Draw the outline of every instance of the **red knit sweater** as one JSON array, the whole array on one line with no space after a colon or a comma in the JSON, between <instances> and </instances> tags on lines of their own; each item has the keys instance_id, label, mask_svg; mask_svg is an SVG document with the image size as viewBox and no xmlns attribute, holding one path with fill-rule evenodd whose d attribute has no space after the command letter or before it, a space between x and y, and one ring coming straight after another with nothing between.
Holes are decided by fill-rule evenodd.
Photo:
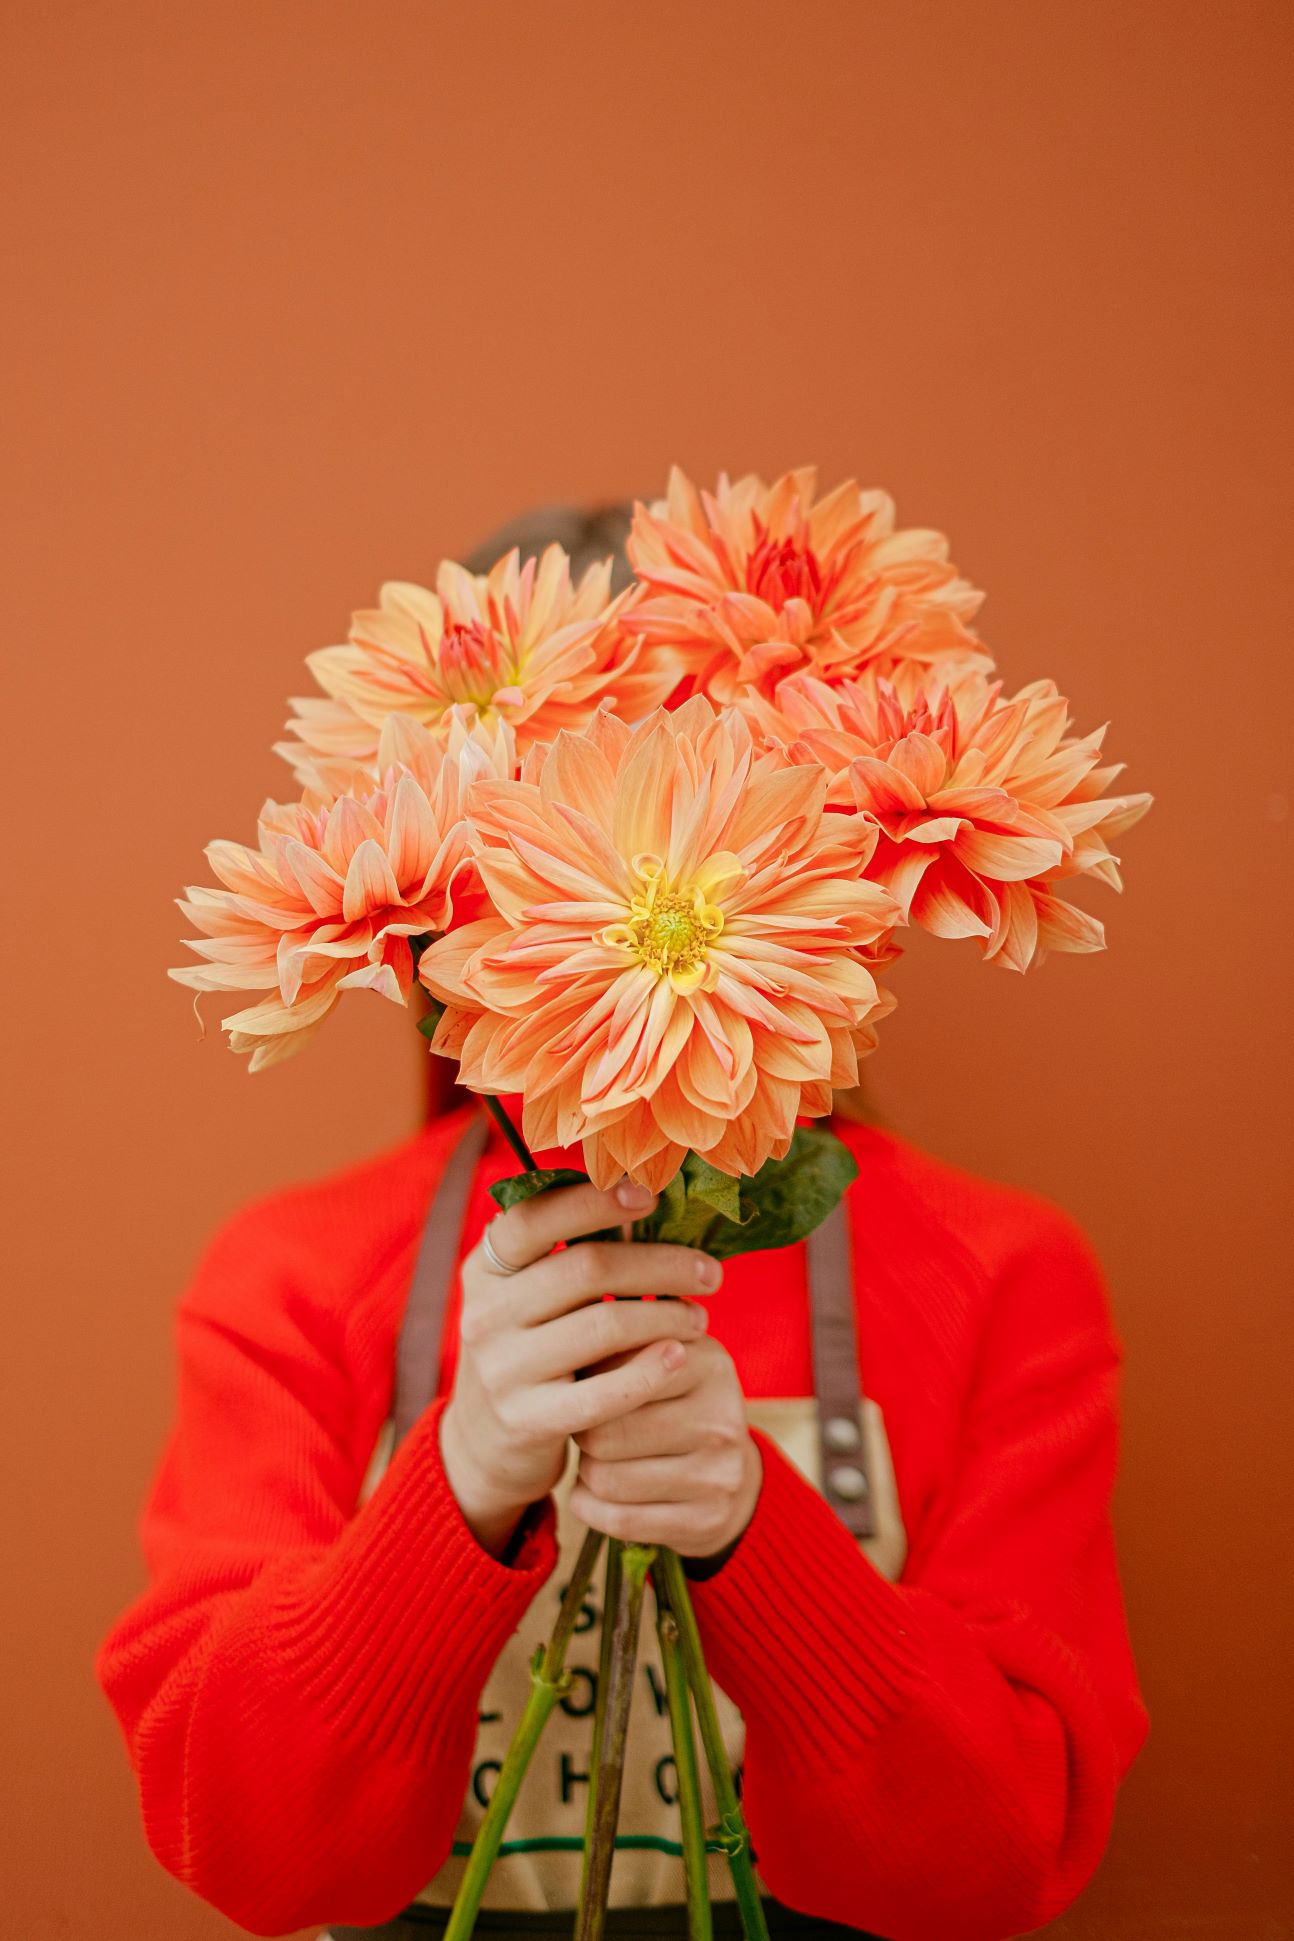
<instances>
[{"instance_id":1,"label":"red knit sweater","mask_svg":"<svg viewBox=\"0 0 1294 1941\"><path fill-rule=\"evenodd\" d=\"M861 1171L849 1195L864 1385L884 1409L910 1548L900 1583L887 1582L772 1440L759 1436L765 1476L754 1518L727 1564L692 1589L709 1665L746 1719L744 1799L764 1881L792 1906L904 1941L987 1941L1033 1929L1066 1908L1092 1873L1108 1838L1116 1791L1149 1726L1130 1653L1110 1522L1121 1351L1098 1267L1076 1226L1046 1202L948 1168L887 1133L840 1124ZM127 1736L150 1846L167 1869L255 1934L387 1919L422 1888L447 1855L467 1785L481 1690L493 1662L555 1562L552 1501L511 1567L485 1554L463 1522L440 1465L438 1401L407 1436L379 1488L357 1512L359 1487L391 1398L395 1344L428 1199L462 1115L338 1176L270 1196L228 1221L207 1250L179 1307L179 1413L141 1521L150 1586L105 1639L96 1669ZM751 1396L813 1393L803 1247L730 1261L711 1322ZM466 1252L494 1209L486 1188L516 1165L497 1138L479 1169L464 1235ZM450 1311L441 1394L451 1378L457 1317Z\"/></svg>"}]
</instances>

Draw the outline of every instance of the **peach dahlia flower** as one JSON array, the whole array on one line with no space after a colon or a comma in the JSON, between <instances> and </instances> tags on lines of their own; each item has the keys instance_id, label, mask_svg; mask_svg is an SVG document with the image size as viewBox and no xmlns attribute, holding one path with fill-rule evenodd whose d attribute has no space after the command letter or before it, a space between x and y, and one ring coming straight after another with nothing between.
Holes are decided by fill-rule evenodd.
<instances>
[{"instance_id":1,"label":"peach dahlia flower","mask_svg":"<svg viewBox=\"0 0 1294 1941\"><path fill-rule=\"evenodd\" d=\"M895 504L888 493L849 481L817 500L815 468L808 466L785 474L770 486L753 474L731 482L722 474L715 494L701 492L675 467L664 502L638 506L626 551L646 591L625 619L638 636L681 653L688 678L684 692L702 692L721 705L739 700L746 686L770 694L777 681L800 670L835 682L876 663L884 672L907 660L933 665L949 655L976 655L985 669L992 664L967 624L984 599L949 563L947 540L933 529L895 530Z\"/></svg>"},{"instance_id":2,"label":"peach dahlia flower","mask_svg":"<svg viewBox=\"0 0 1294 1941\"><path fill-rule=\"evenodd\" d=\"M479 1092L523 1095L524 1135L537 1148L583 1142L586 1168L603 1187L624 1172L657 1189L669 1182L690 1147L730 1174L747 1175L788 1148L797 1116L827 1113L834 1087L856 1083L859 1055L872 1048L874 1023L891 1005L872 974L899 910L889 893L863 877L877 834L865 817L824 813L826 773L757 749L745 721L696 697L672 713L660 709L635 729L601 709L586 731L530 751L519 780L478 782L467 804L476 863L494 911L433 943L418 965L422 982L446 1006L432 1048L461 1059L460 1081Z\"/></svg>"},{"instance_id":3,"label":"peach dahlia flower","mask_svg":"<svg viewBox=\"0 0 1294 1941\"><path fill-rule=\"evenodd\" d=\"M898 684L874 675L837 687L799 676L784 682L759 722L765 733L785 742L791 760L825 764L831 776L830 799L866 813L882 832L868 872L894 892L908 920L940 936L978 938L984 957L1021 972L1048 948L1085 952L1105 947L1103 925L1056 894L1058 883L1087 874L1120 889L1119 867L1106 842L1133 825L1152 804L1149 794L1103 795L1123 765L1098 766L1103 729L1082 738L1071 735L1068 705L1050 680L1035 681L1007 699L977 671L957 668L951 686L933 680L923 686L909 671Z\"/></svg>"},{"instance_id":4,"label":"peach dahlia flower","mask_svg":"<svg viewBox=\"0 0 1294 1941\"><path fill-rule=\"evenodd\" d=\"M185 941L204 963L170 970L170 977L199 991L264 991L261 1001L222 1020L233 1051L250 1053L250 1071L278 1061L303 1047L347 988L369 988L398 1003L408 1002L415 966L410 940L447 928L457 879L472 871L461 802L467 786L482 774L512 774L514 757L510 734L490 734L475 723L470 710L455 710L442 741L405 716L391 715L382 728L375 760L382 779L327 801L309 793L297 804L265 803L258 819L258 848L217 840L204 853L223 888L190 887L178 906L204 935Z\"/></svg>"},{"instance_id":5,"label":"peach dahlia flower","mask_svg":"<svg viewBox=\"0 0 1294 1941\"><path fill-rule=\"evenodd\" d=\"M483 720L501 719L516 731L519 747L586 723L602 698L610 696L626 718L638 718L663 699L678 680L677 668L662 652L625 632L622 615L633 591L610 598L611 561L594 565L573 585L566 551L555 543L523 565L515 548L483 576L452 562L441 563L434 592L409 583L391 582L381 587L378 609L354 614L348 644L320 649L306 659L326 697L296 697L289 727L296 739L277 745L305 784L328 780L330 763L373 760L382 723L391 711L403 712L439 733L454 705L471 704Z\"/></svg>"}]
</instances>

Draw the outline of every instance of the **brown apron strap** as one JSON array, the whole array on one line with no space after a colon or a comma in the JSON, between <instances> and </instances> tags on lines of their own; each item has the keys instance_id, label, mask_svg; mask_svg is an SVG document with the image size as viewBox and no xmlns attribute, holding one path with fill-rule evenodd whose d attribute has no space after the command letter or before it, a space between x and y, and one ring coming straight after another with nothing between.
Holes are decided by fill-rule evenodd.
<instances>
[{"instance_id":1,"label":"brown apron strap","mask_svg":"<svg viewBox=\"0 0 1294 1941\"><path fill-rule=\"evenodd\" d=\"M817 1397L823 1495L853 1536L861 1538L874 1535L870 1474L862 1418L862 1389L856 1332L850 1230L844 1198L806 1240L815 1392Z\"/></svg>"},{"instance_id":2,"label":"brown apron strap","mask_svg":"<svg viewBox=\"0 0 1294 1941\"><path fill-rule=\"evenodd\" d=\"M806 1241L814 1378L817 1402L824 1497L856 1538L874 1533L866 1447L862 1432L861 1385L856 1335L849 1227L843 1200ZM477 1165L488 1141L488 1123L483 1113L472 1117L446 1162L427 1213L398 1342L392 1416L394 1449L434 1398L438 1388L445 1317L459 1259L462 1228Z\"/></svg>"},{"instance_id":3,"label":"brown apron strap","mask_svg":"<svg viewBox=\"0 0 1294 1941\"><path fill-rule=\"evenodd\" d=\"M447 1159L427 1213L397 1347L394 1396L392 1410L394 1449L434 1398L438 1389L445 1316L459 1258L463 1224L478 1162L486 1147L489 1129L484 1113L475 1113Z\"/></svg>"}]
</instances>

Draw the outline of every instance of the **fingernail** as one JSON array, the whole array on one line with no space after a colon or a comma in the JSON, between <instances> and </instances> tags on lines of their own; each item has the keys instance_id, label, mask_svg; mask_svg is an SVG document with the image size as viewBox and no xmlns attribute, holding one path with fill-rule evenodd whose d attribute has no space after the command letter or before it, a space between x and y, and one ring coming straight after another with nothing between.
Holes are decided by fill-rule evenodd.
<instances>
[{"instance_id":1,"label":"fingernail","mask_svg":"<svg viewBox=\"0 0 1294 1941\"><path fill-rule=\"evenodd\" d=\"M701 1254L696 1260L694 1270L697 1281L703 1286L717 1287L722 1277L722 1272L718 1262L708 1255Z\"/></svg>"},{"instance_id":2,"label":"fingernail","mask_svg":"<svg viewBox=\"0 0 1294 1941\"><path fill-rule=\"evenodd\" d=\"M694 1332L699 1334L707 1330L709 1322L709 1316L707 1310L700 1306L690 1306L688 1311L690 1324Z\"/></svg>"},{"instance_id":3,"label":"fingernail","mask_svg":"<svg viewBox=\"0 0 1294 1941\"><path fill-rule=\"evenodd\" d=\"M669 1342L665 1347L661 1357L663 1365L667 1370L672 1371L682 1366L686 1358L686 1350L682 1344L675 1342Z\"/></svg>"},{"instance_id":4,"label":"fingernail","mask_svg":"<svg viewBox=\"0 0 1294 1941\"><path fill-rule=\"evenodd\" d=\"M615 1197L622 1206L632 1209L641 1209L647 1206L655 1196L645 1187L627 1179L615 1189Z\"/></svg>"}]
</instances>

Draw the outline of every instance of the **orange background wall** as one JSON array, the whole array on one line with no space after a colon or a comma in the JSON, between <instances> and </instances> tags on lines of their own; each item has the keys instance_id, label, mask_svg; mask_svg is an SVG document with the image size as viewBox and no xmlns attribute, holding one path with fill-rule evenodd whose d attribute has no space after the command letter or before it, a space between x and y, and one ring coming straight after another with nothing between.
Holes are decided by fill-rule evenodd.
<instances>
[{"instance_id":1,"label":"orange background wall","mask_svg":"<svg viewBox=\"0 0 1294 1941\"><path fill-rule=\"evenodd\" d=\"M1269 1941L1294 1931L1277 1841L1290 1735L1288 1293L1276 1222L1289 968L1289 189L1290 10L1282 4L938 3L367 4L8 4L3 67L10 407L5 463L7 819L5 1072L16 1109L6 1151L11 1536L4 1575L4 1929L27 1940L185 1941L233 1931L161 1874L145 1851L117 1730L90 1680L92 1647L141 1580L132 1524L171 1409L170 1309L203 1241L239 1201L403 1137L421 1109L418 1043L394 1008L357 996L302 1061L251 1080L163 975L184 927L171 903L212 835L250 836L256 807L287 775L269 751L308 649L335 640L385 576L418 577L528 502L659 489L672 458L699 475L804 462L891 488L903 523L940 526L987 599L981 627L1013 682L1052 672L1159 806L1126 842L1127 898L1099 897L1113 946L1102 959L1057 959L1021 983L961 951L913 949L871 1078L895 1124L957 1162L1044 1190L1084 1221L1106 1261L1128 1357L1118 1521L1131 1623L1153 1725L1098 1879L1057 1932L1086 1936L1196 1935Z\"/></svg>"}]
</instances>

